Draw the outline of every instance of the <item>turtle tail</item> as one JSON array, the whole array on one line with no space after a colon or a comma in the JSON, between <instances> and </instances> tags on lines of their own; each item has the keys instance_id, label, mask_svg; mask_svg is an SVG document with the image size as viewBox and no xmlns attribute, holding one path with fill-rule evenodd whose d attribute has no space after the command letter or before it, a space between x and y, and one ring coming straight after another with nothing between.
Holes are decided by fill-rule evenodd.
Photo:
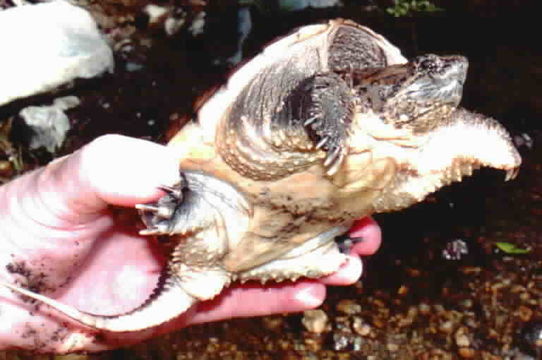
<instances>
[{"instance_id":1,"label":"turtle tail","mask_svg":"<svg viewBox=\"0 0 542 360\"><path fill-rule=\"evenodd\" d=\"M91 328L113 332L132 332L142 330L156 326L166 322L182 314L197 301L196 299L185 292L176 282L175 277L167 276L160 284L148 300L137 308L124 314L109 316L92 314L78 310L72 306L67 305L45 296L22 288L8 282L0 280L0 284L20 294L31 298L46 304L63 314L80 323Z\"/></svg>"}]
</instances>

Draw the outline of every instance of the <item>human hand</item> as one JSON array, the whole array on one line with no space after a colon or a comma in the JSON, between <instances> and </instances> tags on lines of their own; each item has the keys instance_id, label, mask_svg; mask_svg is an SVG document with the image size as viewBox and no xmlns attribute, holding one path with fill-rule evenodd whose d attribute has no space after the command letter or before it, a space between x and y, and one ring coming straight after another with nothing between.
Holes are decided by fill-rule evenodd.
<instances>
[{"instance_id":1,"label":"human hand","mask_svg":"<svg viewBox=\"0 0 542 360\"><path fill-rule=\"evenodd\" d=\"M110 205L132 207L136 204L150 202L164 194L158 189L159 185L174 183L178 177L178 161L166 147L145 141L109 134L98 139L76 152L0 187L0 277L17 279L34 290L46 294L86 312L102 314L120 314L139 306L151 293L165 264L156 243L137 234L133 218L111 208ZM367 218L357 223L351 231L351 236L365 239L354 246L346 264L335 274L319 280L305 280L268 286L235 285L225 290L214 300L197 304L179 318L155 328L133 333L100 333L87 329L45 306L24 301L6 289L0 289L0 349L19 348L42 352L98 351L125 345L193 324L232 318L301 311L319 306L325 297L326 285L349 285L358 280L362 269L359 255L369 255L376 251L380 243L380 231L375 222Z\"/></svg>"}]
</instances>

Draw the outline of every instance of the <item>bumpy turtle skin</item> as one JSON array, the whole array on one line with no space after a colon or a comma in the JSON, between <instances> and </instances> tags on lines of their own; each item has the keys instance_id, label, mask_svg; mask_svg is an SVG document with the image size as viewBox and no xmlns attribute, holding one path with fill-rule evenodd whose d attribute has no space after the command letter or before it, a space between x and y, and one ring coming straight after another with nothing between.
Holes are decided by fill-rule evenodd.
<instances>
[{"instance_id":1,"label":"bumpy turtle skin","mask_svg":"<svg viewBox=\"0 0 542 360\"><path fill-rule=\"evenodd\" d=\"M233 281L257 280L262 282L309 277L316 278L336 271L344 259L333 239L346 231L355 219L377 212L398 210L423 200L426 195L449 183L471 174L473 169L482 166L505 170L508 178L514 177L521 160L505 129L494 120L457 107L466 71L466 59L459 57L439 57L431 55L406 63L399 50L371 30L348 21L334 20L326 24L305 26L266 47L263 52L232 74L228 82L208 99L198 111L198 118L184 127L168 144L178 153L182 178L177 186L163 188L168 194L156 203L139 205L148 235L169 235L177 245L172 254L163 284L145 304L129 313L113 317L86 314L50 299L6 283L9 288L46 303L85 325L108 331L135 331L158 325L181 314L194 303L212 298Z\"/></svg>"}]
</instances>

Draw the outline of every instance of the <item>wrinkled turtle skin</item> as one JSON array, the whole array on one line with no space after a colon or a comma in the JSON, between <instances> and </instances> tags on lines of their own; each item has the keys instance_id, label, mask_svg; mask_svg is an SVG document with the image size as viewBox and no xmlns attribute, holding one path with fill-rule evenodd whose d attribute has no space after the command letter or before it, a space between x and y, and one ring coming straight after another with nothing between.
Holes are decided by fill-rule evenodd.
<instances>
[{"instance_id":1,"label":"wrinkled turtle skin","mask_svg":"<svg viewBox=\"0 0 542 360\"><path fill-rule=\"evenodd\" d=\"M130 313L117 316L98 316L83 313L42 296L27 292L90 327L111 331L134 331L161 324L184 312L194 303L213 298L234 280L278 281L303 277L317 278L335 272L345 259L334 241L335 237L345 232L354 220L373 213L398 210L421 201L430 193L471 173L473 169L485 166L507 171L507 179L515 176L521 160L504 128L494 120L458 107L468 66L467 60L460 56L423 55L408 62L392 44L369 29L349 21L335 20L324 24L305 26L267 46L262 53L234 72L227 83L206 100L197 113L197 118L182 128L169 144L179 156L181 179L176 186L163 188L168 194L156 203L138 206L147 227L142 233L150 235L169 235L176 244L162 285L147 302Z\"/></svg>"}]
</instances>

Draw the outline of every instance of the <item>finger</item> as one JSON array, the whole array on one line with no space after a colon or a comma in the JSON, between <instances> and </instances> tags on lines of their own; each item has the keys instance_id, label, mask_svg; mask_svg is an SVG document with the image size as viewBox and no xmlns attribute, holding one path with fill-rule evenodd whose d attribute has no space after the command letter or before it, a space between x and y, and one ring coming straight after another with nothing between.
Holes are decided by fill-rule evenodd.
<instances>
[{"instance_id":1,"label":"finger","mask_svg":"<svg viewBox=\"0 0 542 360\"><path fill-rule=\"evenodd\" d=\"M358 255L349 255L344 263L338 271L328 276L319 279L322 283L328 285L341 286L345 286L353 284L359 280L362 274L362 262Z\"/></svg>"},{"instance_id":2,"label":"finger","mask_svg":"<svg viewBox=\"0 0 542 360\"><path fill-rule=\"evenodd\" d=\"M355 223L349 231L349 237L355 240L355 245L351 248L351 253L357 254L363 256L374 254L379 248L381 244L381 238L382 234L379 225L370 217L366 217L355 222Z\"/></svg>"},{"instance_id":3,"label":"finger","mask_svg":"<svg viewBox=\"0 0 542 360\"><path fill-rule=\"evenodd\" d=\"M337 272L319 280L324 284L329 285L341 286L350 285L358 281L362 274L363 265L358 256L372 255L377 251L381 243L381 230L377 223L371 217L366 217L355 222L355 223L349 231L349 237L357 241L352 248L346 262L341 267Z\"/></svg>"},{"instance_id":4,"label":"finger","mask_svg":"<svg viewBox=\"0 0 542 360\"><path fill-rule=\"evenodd\" d=\"M147 141L118 135L107 135L99 138L82 148L75 159L75 166L80 168L83 190L94 194L105 203L117 205L131 206L137 203L155 199L160 192L157 188L163 185L174 185L179 179L178 161L170 149L164 146ZM96 204L89 203L90 208Z\"/></svg>"},{"instance_id":5,"label":"finger","mask_svg":"<svg viewBox=\"0 0 542 360\"><path fill-rule=\"evenodd\" d=\"M179 180L178 162L169 148L150 142L117 135L107 135L99 138L72 154L56 160L44 167L19 178L2 187L0 199L5 198L9 200L2 203L7 204L5 209L8 213L23 214L38 224L44 224L52 228L76 227L81 224L88 224L100 218L100 211L104 210L109 204L131 206L137 203L156 199L162 192L157 188L161 185L171 185Z\"/></svg>"},{"instance_id":6,"label":"finger","mask_svg":"<svg viewBox=\"0 0 542 360\"><path fill-rule=\"evenodd\" d=\"M210 301L199 304L196 312L192 318L188 320L186 324L193 324L220 320L237 317L245 317L260 316L279 313L297 312L302 311L320 306L325 298L326 293L326 289L324 285L313 281L304 280L299 282L291 283L274 284L263 287L257 284L251 285L242 285L230 288L223 292L220 297Z\"/></svg>"},{"instance_id":7,"label":"finger","mask_svg":"<svg viewBox=\"0 0 542 360\"><path fill-rule=\"evenodd\" d=\"M99 351L118 347L139 342L148 338L173 331L191 325L242 317L250 317L293 312L299 312L320 306L326 297L326 286L314 281L300 281L293 283L272 284L264 287L257 284L247 284L231 287L225 290L216 298L210 301L199 303L177 319L156 328L134 333L124 333L120 334L110 333L103 334L101 341L94 341L86 344L80 349L90 351Z\"/></svg>"},{"instance_id":8,"label":"finger","mask_svg":"<svg viewBox=\"0 0 542 360\"><path fill-rule=\"evenodd\" d=\"M24 176L8 184L3 191L7 194L12 193L27 202L19 204L30 217L34 217L45 224L62 227L62 224L55 224L59 219L67 223L81 224L93 221L108 204L130 206L157 198L162 192L157 188L161 185L170 185L179 180L178 162L167 147L147 141L116 135L106 135L95 140L74 153L54 161L45 167Z\"/></svg>"}]
</instances>

